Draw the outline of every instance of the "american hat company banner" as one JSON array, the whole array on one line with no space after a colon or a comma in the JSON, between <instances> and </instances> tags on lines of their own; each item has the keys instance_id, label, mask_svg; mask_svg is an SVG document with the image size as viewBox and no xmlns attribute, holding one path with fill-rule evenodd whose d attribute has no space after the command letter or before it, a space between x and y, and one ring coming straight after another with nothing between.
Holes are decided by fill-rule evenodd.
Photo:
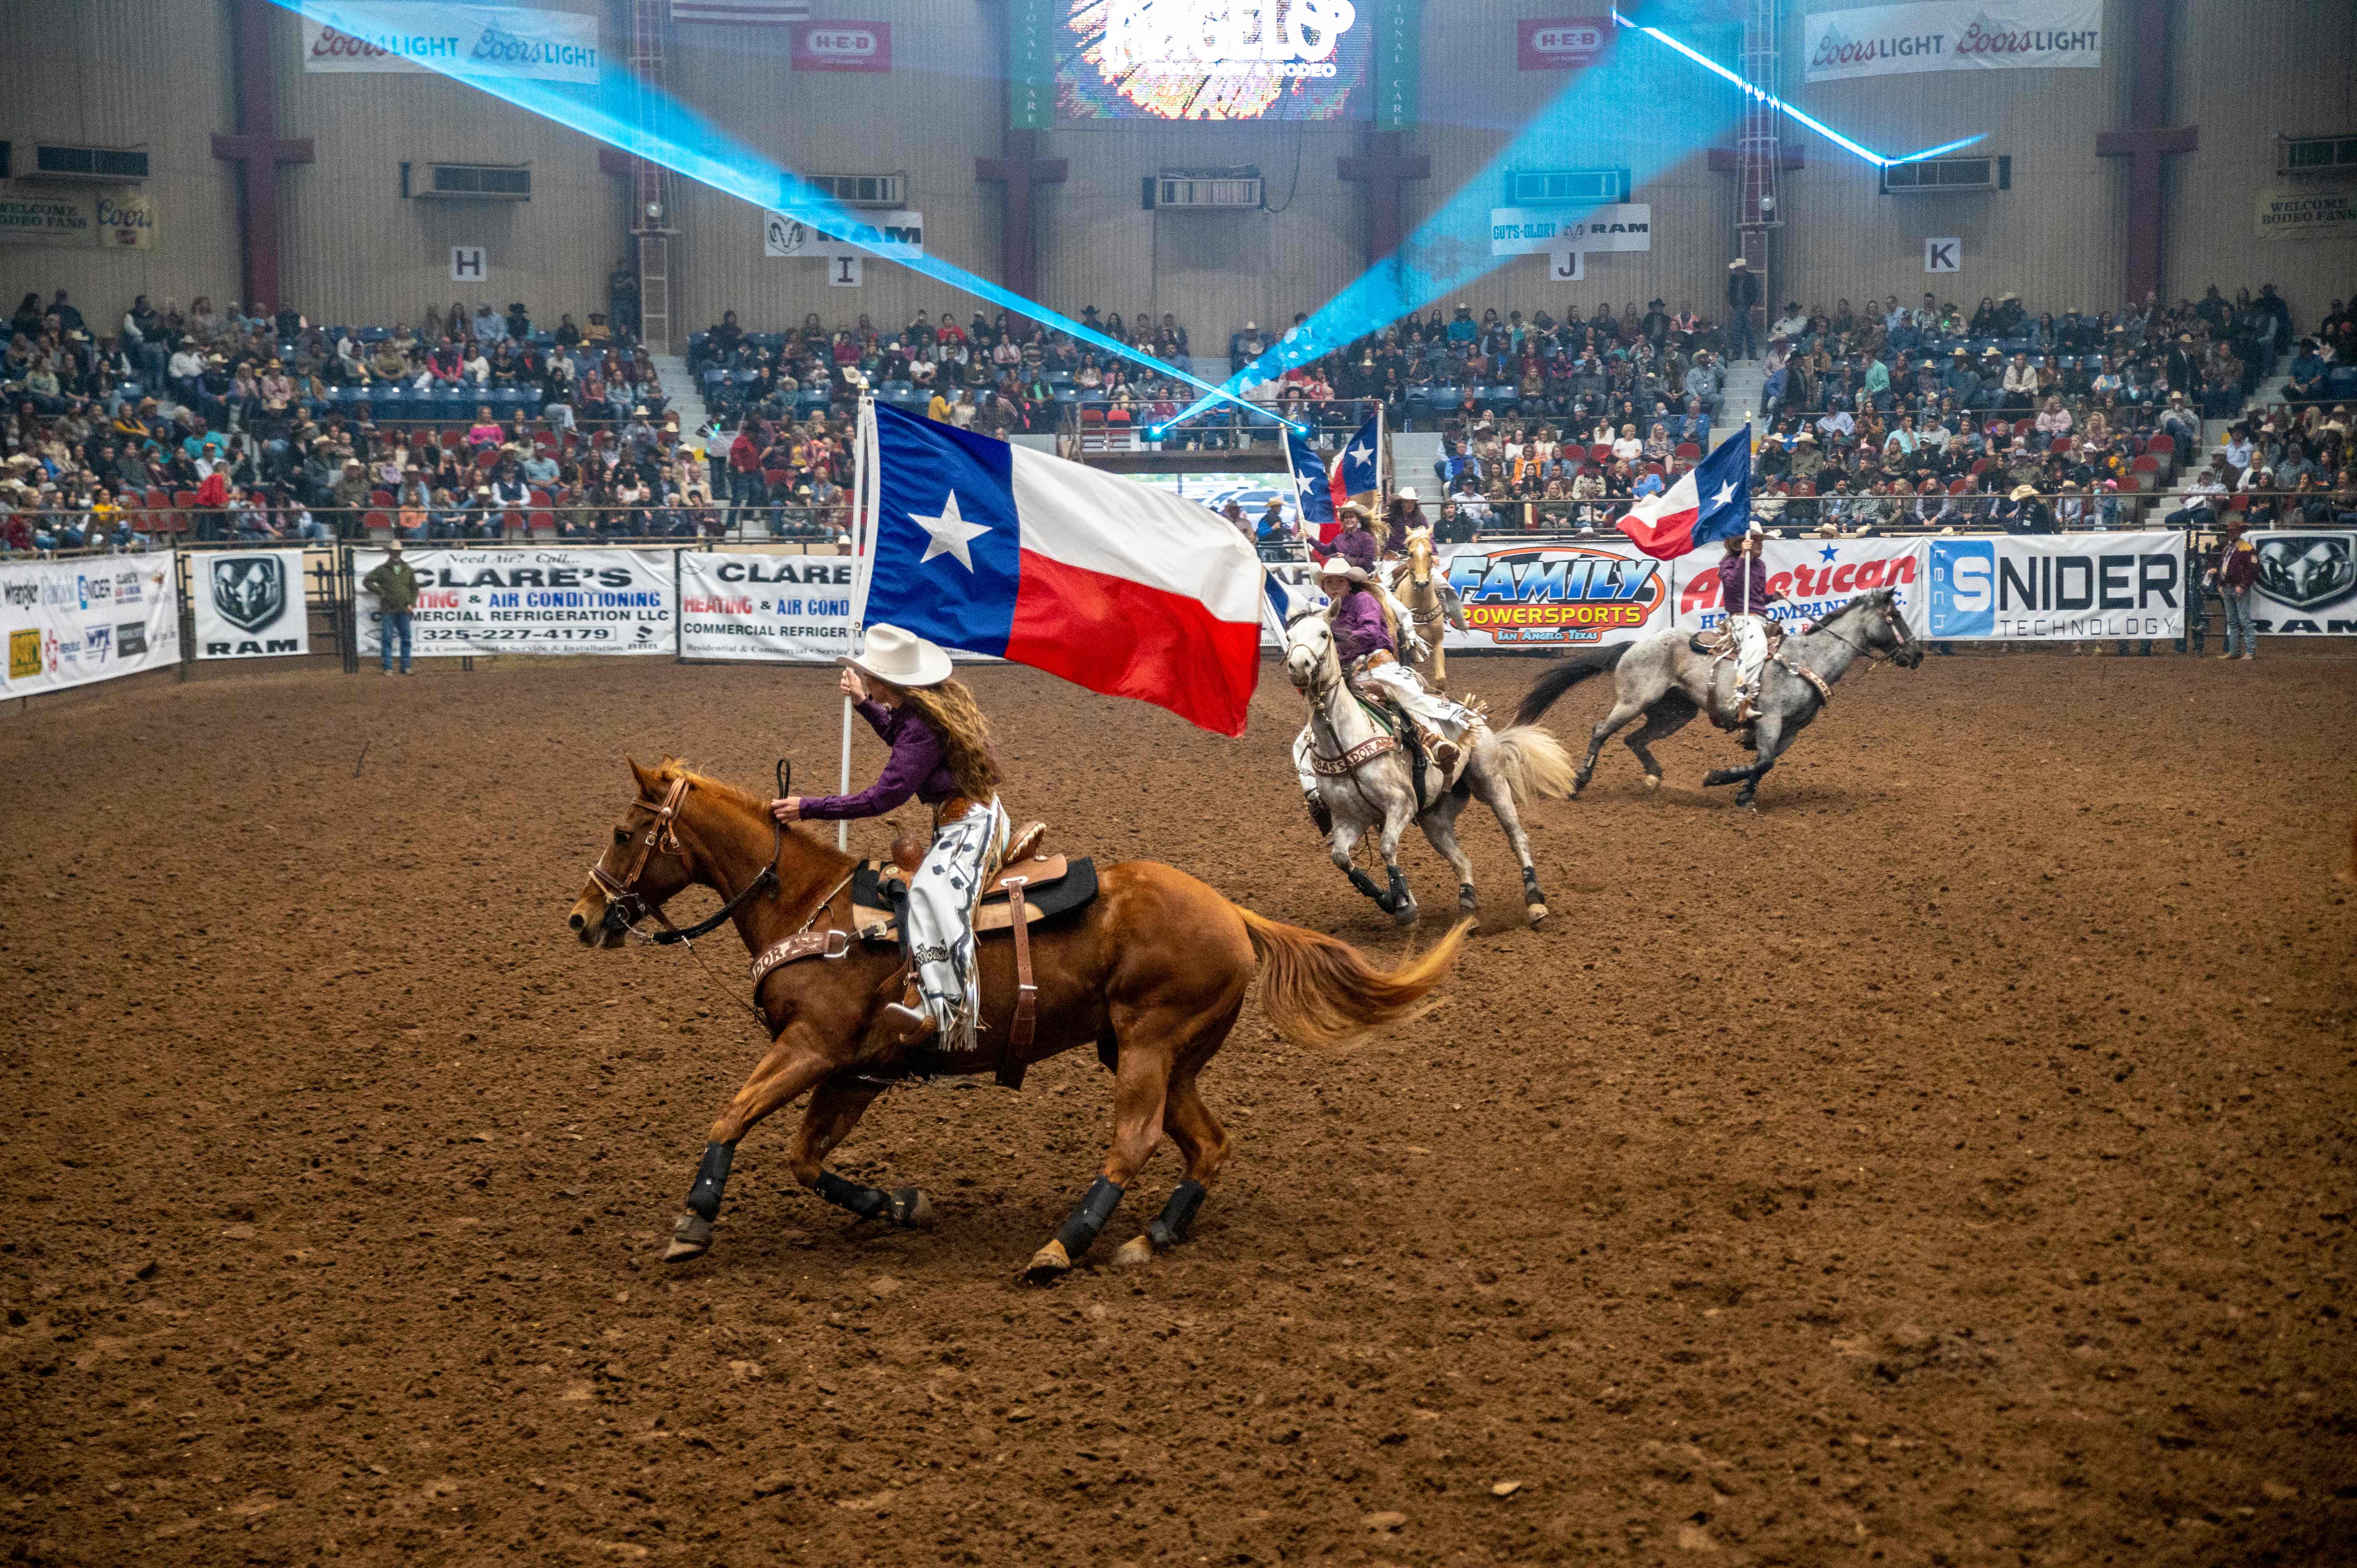
<instances>
[{"instance_id":1,"label":"american hat company banner","mask_svg":"<svg viewBox=\"0 0 2357 1568\"><path fill-rule=\"evenodd\" d=\"M419 656L482 655L494 653L674 655L677 646L673 553L666 551L421 549L406 553L421 590L413 612L413 643ZM377 654L382 643L382 607L373 594L356 587L359 645L362 655ZM357 585L387 558L386 551L355 550L352 565Z\"/></svg>"},{"instance_id":2,"label":"american hat company banner","mask_svg":"<svg viewBox=\"0 0 2357 1568\"><path fill-rule=\"evenodd\" d=\"M209 660L302 655L308 652L303 549L294 548L221 553L192 553L189 563L196 656Z\"/></svg>"},{"instance_id":3,"label":"american hat company banner","mask_svg":"<svg viewBox=\"0 0 2357 1568\"><path fill-rule=\"evenodd\" d=\"M177 663L180 657L178 590L170 552L0 564L0 633L5 636L8 655L4 692L12 696L82 685Z\"/></svg>"},{"instance_id":4,"label":"american hat company banner","mask_svg":"<svg viewBox=\"0 0 2357 1568\"><path fill-rule=\"evenodd\" d=\"M1880 75L1953 70L2099 67L2102 62L2102 0L1931 0L1927 3L1817 12L1804 17L1805 77L1811 82Z\"/></svg>"},{"instance_id":5,"label":"american hat company banner","mask_svg":"<svg viewBox=\"0 0 2357 1568\"><path fill-rule=\"evenodd\" d=\"M1896 603L1916 634L1922 635L1927 599L1926 540L1921 538L1810 538L1764 540L1761 554L1770 593L1783 598L1762 612L1775 620L1823 619L1857 596L1884 586L1897 589ZM1717 568L1726 553L1723 545L1714 544L1698 549L1674 563L1677 589L1675 625L1684 630L1713 630L1724 623L1727 608L1722 602Z\"/></svg>"}]
</instances>

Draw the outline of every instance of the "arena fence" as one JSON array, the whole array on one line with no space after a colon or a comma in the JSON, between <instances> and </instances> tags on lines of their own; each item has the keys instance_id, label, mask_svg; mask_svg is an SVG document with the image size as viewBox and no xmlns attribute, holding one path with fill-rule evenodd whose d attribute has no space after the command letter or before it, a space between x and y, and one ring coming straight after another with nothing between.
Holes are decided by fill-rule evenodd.
<instances>
[{"instance_id":1,"label":"arena fence","mask_svg":"<svg viewBox=\"0 0 2357 1568\"><path fill-rule=\"evenodd\" d=\"M415 657L590 654L709 662L825 663L850 650L854 561L851 555L769 545L653 542L604 548L457 542L406 548L422 590L410 624ZM0 559L0 627L10 650L5 694L18 696L197 663L334 655L349 673L382 656L386 616L366 579L388 556L382 544L354 542L275 542ZM1773 538L1764 547L1777 618L1822 617L1858 593L1890 586L1917 637L1945 642L2061 643L2092 639L2180 639L2219 619L2204 596L2205 538L2182 529L2096 533ZM1451 652L1512 652L1609 645L1673 629L1705 630L1721 620L1715 544L1667 563L1642 556L1618 536L1491 540L1442 546L1438 569L1462 598L1468 627L1446 636ZM2258 631L2274 636L2357 636L2357 531L2255 530L2260 575L2250 609ZM1316 603L1316 565L1295 550L1267 563L1287 604Z\"/></svg>"}]
</instances>

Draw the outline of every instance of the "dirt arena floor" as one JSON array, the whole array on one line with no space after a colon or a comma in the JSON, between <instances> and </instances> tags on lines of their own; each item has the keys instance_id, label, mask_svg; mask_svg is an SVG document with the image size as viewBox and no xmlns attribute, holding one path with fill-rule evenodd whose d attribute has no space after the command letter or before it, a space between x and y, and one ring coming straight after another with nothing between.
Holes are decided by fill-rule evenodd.
<instances>
[{"instance_id":1,"label":"dirt arena floor","mask_svg":"<svg viewBox=\"0 0 2357 1568\"><path fill-rule=\"evenodd\" d=\"M748 1137L710 1256L673 1271L657 1261L716 1109L759 1053L748 1026L679 952L585 952L561 921L630 787L621 757L673 750L751 784L787 749L809 782L834 773L832 674L587 659L351 678L316 667L151 684L0 717L0 955L7 972L0 1254L0 1558L83 1564L599 1563L2324 1563L2357 1561L2355 889L2334 882L2357 792L2357 658L2271 648L2262 663L1971 656L1853 680L1744 814L1697 781L1734 744L1693 729L1662 747L1671 782L1652 798L1616 745L1587 797L1531 812L1554 920L1527 931L1501 835L1467 818L1491 915L1427 1020L1335 1054L1282 1046L1251 1009L1204 1081L1240 1144L1188 1247L1136 1273L1109 1263L1177 1179L1158 1157L1084 1267L1049 1291L1014 1279L1095 1173L1108 1125L1108 1079L1086 1053L1048 1064L1023 1091L935 1085L886 1095L837 1162L855 1176L930 1187L943 1213L931 1236L863 1226L791 1186L781 1123ZM1014 802L1077 852L1175 861L1254 908L1396 955L1445 929L1450 877L1420 841L1407 856L1428 920L1399 934L1323 863L1284 763L1297 706L1267 690L1241 744L1017 670L975 677L1001 728ZM1493 660L1457 672L1503 708L1540 666ZM1577 736L1604 705L1591 685L1555 714ZM708 945L735 993L741 958L724 933Z\"/></svg>"}]
</instances>

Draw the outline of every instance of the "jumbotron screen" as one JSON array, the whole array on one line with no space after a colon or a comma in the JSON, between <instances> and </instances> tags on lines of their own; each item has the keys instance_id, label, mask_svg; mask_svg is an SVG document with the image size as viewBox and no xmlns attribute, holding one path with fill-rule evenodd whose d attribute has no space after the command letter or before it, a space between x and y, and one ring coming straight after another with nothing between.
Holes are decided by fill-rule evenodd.
<instances>
[{"instance_id":1,"label":"jumbotron screen","mask_svg":"<svg viewBox=\"0 0 2357 1568\"><path fill-rule=\"evenodd\" d=\"M1064 120L1321 121L1367 117L1362 102L1372 60L1374 0L1060 0L1066 11L1057 42L1057 113Z\"/></svg>"}]
</instances>

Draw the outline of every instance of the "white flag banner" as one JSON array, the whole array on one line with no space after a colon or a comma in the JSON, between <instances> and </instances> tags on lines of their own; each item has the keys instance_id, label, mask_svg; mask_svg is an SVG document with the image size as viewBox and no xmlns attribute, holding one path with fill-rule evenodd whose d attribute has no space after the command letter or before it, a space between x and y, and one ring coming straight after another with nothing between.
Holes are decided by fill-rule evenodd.
<instances>
[{"instance_id":1,"label":"white flag banner","mask_svg":"<svg viewBox=\"0 0 2357 1568\"><path fill-rule=\"evenodd\" d=\"M2322 531L2266 531L2249 534L2258 556L2258 577L2254 591L2252 611L2256 630L2274 635L2357 635L2357 535L2346 530Z\"/></svg>"},{"instance_id":2,"label":"white flag banner","mask_svg":"<svg viewBox=\"0 0 2357 1568\"><path fill-rule=\"evenodd\" d=\"M599 80L598 26L597 16L531 8L443 3L439 0L321 0L302 16L303 65L306 73L421 73L503 77L594 84Z\"/></svg>"},{"instance_id":3,"label":"white flag banner","mask_svg":"<svg viewBox=\"0 0 2357 1568\"><path fill-rule=\"evenodd\" d=\"M0 632L5 632L8 655L5 693L19 695L81 685L178 663L180 656L178 589L171 553L156 552L137 554L0 563Z\"/></svg>"},{"instance_id":4,"label":"white flag banner","mask_svg":"<svg viewBox=\"0 0 2357 1568\"><path fill-rule=\"evenodd\" d=\"M1807 81L1932 71L2056 68L2094 69L2102 65L2102 0L1931 0L1927 3L1818 12L1803 17Z\"/></svg>"},{"instance_id":5,"label":"white flag banner","mask_svg":"<svg viewBox=\"0 0 2357 1568\"><path fill-rule=\"evenodd\" d=\"M303 550L296 548L227 553L193 553L190 558L196 655L210 660L301 655L308 652Z\"/></svg>"},{"instance_id":6,"label":"white flag banner","mask_svg":"<svg viewBox=\"0 0 2357 1568\"><path fill-rule=\"evenodd\" d=\"M404 553L419 581L420 595L413 611L413 646L417 656L454 656L500 653L673 655L677 650L673 556L669 551L419 549ZM376 655L382 649L382 606L364 586L355 586L360 653ZM355 550L352 565L356 585L388 558L386 551Z\"/></svg>"},{"instance_id":7,"label":"white flag banner","mask_svg":"<svg viewBox=\"0 0 2357 1568\"><path fill-rule=\"evenodd\" d=\"M855 559L848 554L829 556L685 553L679 559L681 603L681 656L692 660L824 663L851 652Z\"/></svg>"}]
</instances>

